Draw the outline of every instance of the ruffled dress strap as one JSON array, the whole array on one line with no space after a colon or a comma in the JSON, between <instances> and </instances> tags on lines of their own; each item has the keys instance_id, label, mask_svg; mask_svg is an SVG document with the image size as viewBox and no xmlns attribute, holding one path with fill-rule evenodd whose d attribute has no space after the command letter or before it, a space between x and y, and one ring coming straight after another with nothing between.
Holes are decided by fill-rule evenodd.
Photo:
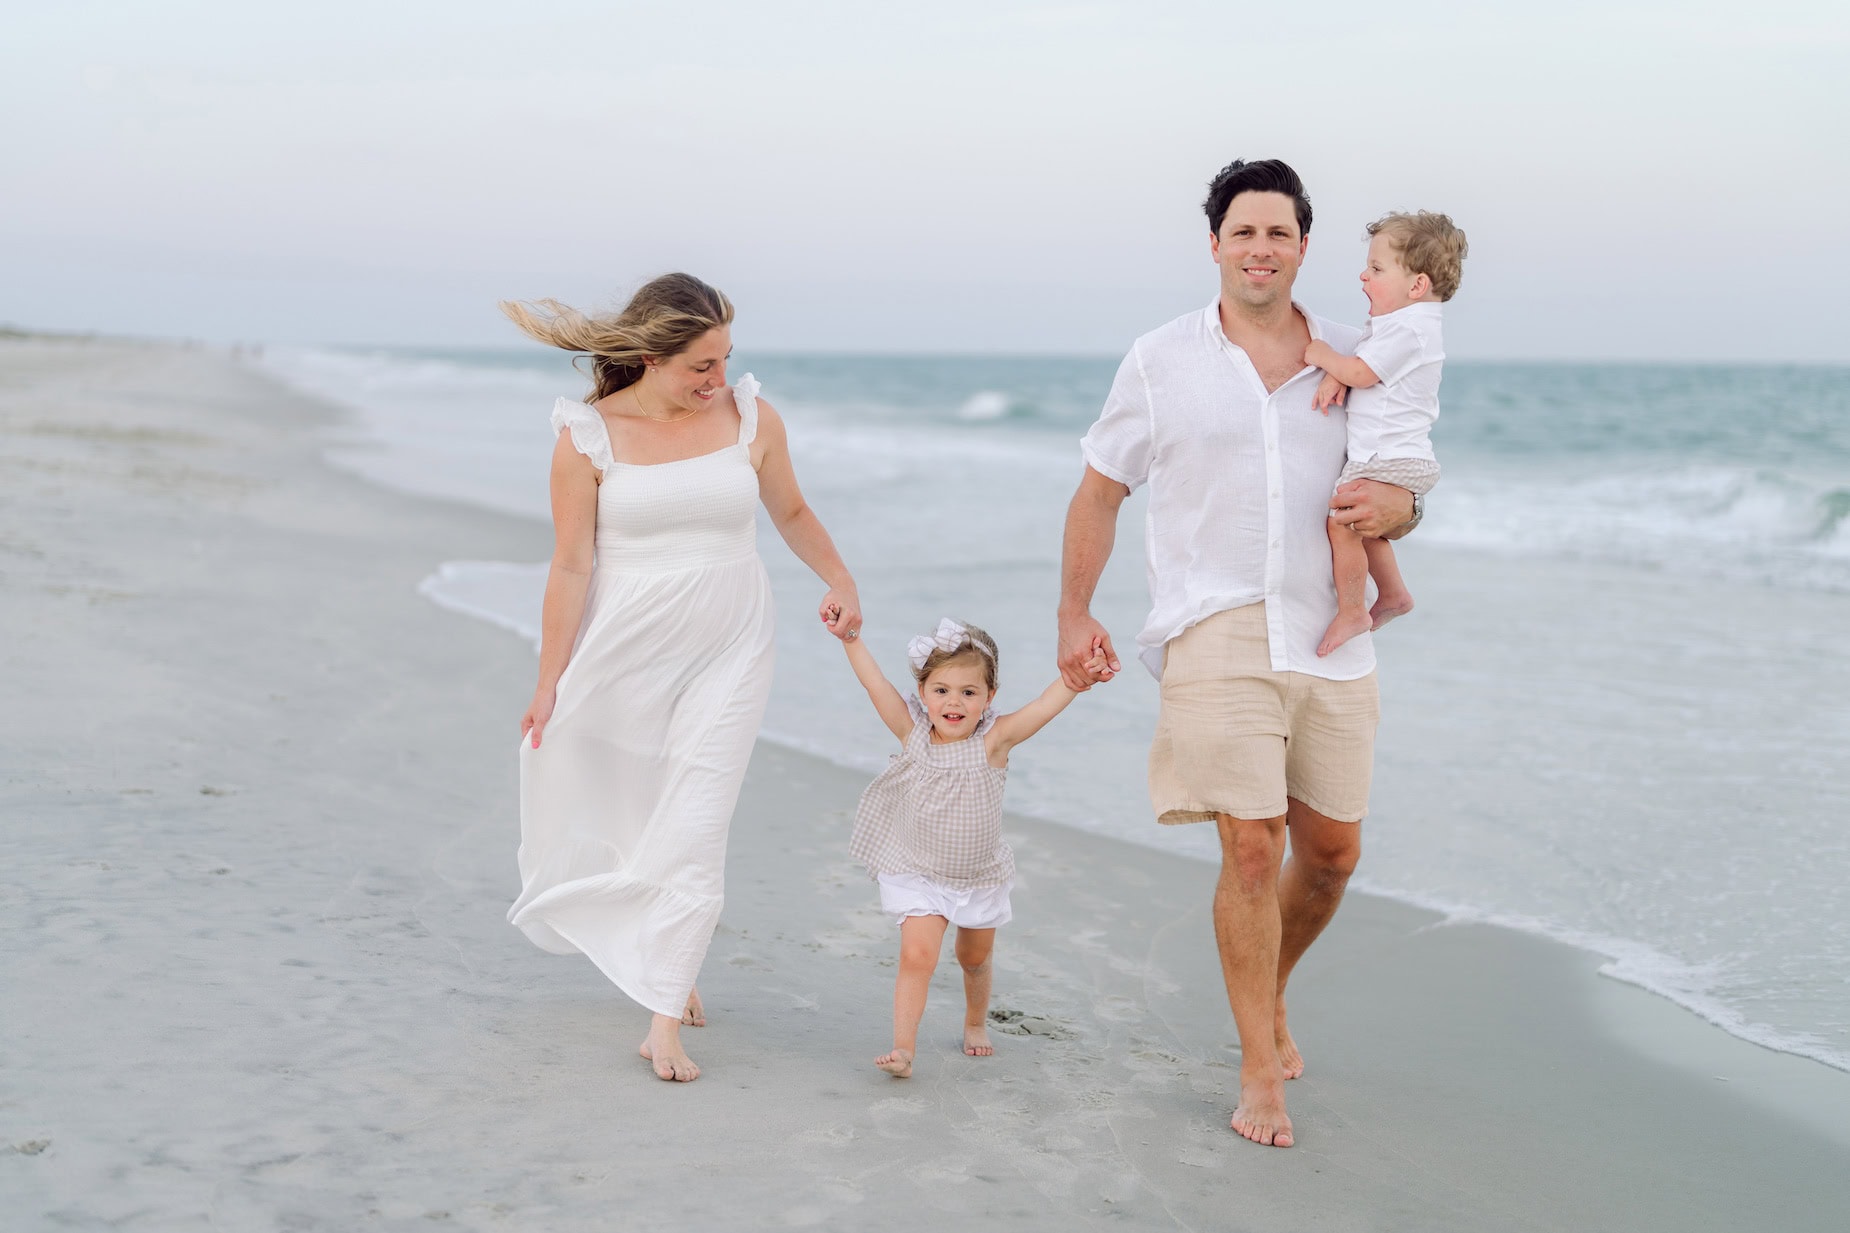
<instances>
[{"instance_id":1,"label":"ruffled dress strap","mask_svg":"<svg viewBox=\"0 0 1850 1233\"><path fill-rule=\"evenodd\" d=\"M919 698L911 693L904 696L914 727L904 743L908 749L915 753L921 753L930 741L930 726L929 713Z\"/></svg>"},{"instance_id":2,"label":"ruffled dress strap","mask_svg":"<svg viewBox=\"0 0 1850 1233\"><path fill-rule=\"evenodd\" d=\"M559 397L551 414L551 421L555 434L569 429L573 444L577 451L587 457L601 474L613 465L614 460L607 427L601 415L589 404Z\"/></svg>"},{"instance_id":3,"label":"ruffled dress strap","mask_svg":"<svg viewBox=\"0 0 1850 1233\"><path fill-rule=\"evenodd\" d=\"M735 405L741 421L738 445L750 445L755 438L758 424L758 395L761 385L752 374L747 373L738 380L732 388Z\"/></svg>"}]
</instances>

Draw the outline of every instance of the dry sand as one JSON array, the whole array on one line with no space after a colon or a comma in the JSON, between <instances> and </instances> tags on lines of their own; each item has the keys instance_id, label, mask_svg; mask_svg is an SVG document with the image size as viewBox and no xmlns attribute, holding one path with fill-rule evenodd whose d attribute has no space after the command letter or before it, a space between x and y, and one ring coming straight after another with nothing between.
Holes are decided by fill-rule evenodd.
<instances>
[{"instance_id":1,"label":"dry sand","mask_svg":"<svg viewBox=\"0 0 1850 1233\"><path fill-rule=\"evenodd\" d=\"M442 559L543 557L544 527L372 489L318 461L332 414L207 351L149 345L0 340L0 1017L0 1206L7 1229L1116 1228L1218 1230L1842 1229L1850 1226L1850 1076L1736 1041L1655 998L1594 976L1595 959L1567 948L1355 894L1298 974L1292 1008L1310 1073L1290 1086L1299 1147L1263 1150L1228 1131L1238 1061L1208 929L1212 868L1028 819L1009 824L1025 883L998 947L998 1056L961 1055L954 964L941 967L914 1080L893 1081L868 1063L886 1045L895 938L844 846L861 776L771 745L759 746L733 832L728 906L701 984L713 1023L688 1035L704 1076L691 1087L659 1083L634 1053L647 1019L582 960L542 955L503 921L515 888L514 724L532 686L532 653L517 638L426 604L414 587Z\"/></svg>"}]
</instances>

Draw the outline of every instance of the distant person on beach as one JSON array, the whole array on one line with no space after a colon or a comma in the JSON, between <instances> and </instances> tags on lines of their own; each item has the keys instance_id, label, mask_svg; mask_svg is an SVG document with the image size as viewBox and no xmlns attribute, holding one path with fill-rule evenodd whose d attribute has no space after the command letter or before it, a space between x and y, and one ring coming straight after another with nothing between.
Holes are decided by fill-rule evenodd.
<instances>
[{"instance_id":1,"label":"distant person on beach","mask_svg":"<svg viewBox=\"0 0 1850 1233\"><path fill-rule=\"evenodd\" d=\"M590 358L594 386L589 403L560 398L555 407L551 492L556 542L544 598L538 687L521 721L521 892L508 917L545 951L586 954L620 989L654 1013L641 1053L662 1080L692 1081L700 1072L682 1046L680 1027L706 1023L695 982L721 911L727 832L772 681L773 611L768 578L756 551L755 509L761 501L782 538L828 587L819 613L837 636L853 637L861 622L855 583L797 485L781 419L748 375L726 386L733 306L720 292L691 275L669 274L648 282L614 317L591 317L552 301L502 306L529 336Z\"/></svg>"},{"instance_id":2,"label":"distant person on beach","mask_svg":"<svg viewBox=\"0 0 1850 1233\"><path fill-rule=\"evenodd\" d=\"M1316 649L1337 608L1325 521L1330 518L1364 536L1399 536L1418 522L1411 490L1365 478L1333 488L1347 458L1344 417L1315 414L1318 371L1303 360L1315 339L1350 353L1360 333L1315 316L1290 299L1313 221L1310 201L1297 174L1282 161L1233 162L1213 178L1204 204L1220 286L1214 301L1138 339L1120 367L1101 415L1081 443L1086 467L1066 519L1058 662L1069 689L1090 688L1089 662L1102 647L1110 673L1121 667L1106 631L1089 608L1112 547L1120 504L1139 485L1150 485L1146 532L1152 609L1138 640L1144 664L1161 680L1159 720L1148 760L1153 809L1160 823L1214 822L1224 860L1212 911L1224 979L1241 1046L1241 1093L1231 1126L1262 1145L1292 1145L1284 1082L1305 1068L1287 1025L1284 991L1293 967L1334 915L1360 853L1360 821L1367 809L1378 706L1371 637L1363 632L1321 658Z\"/></svg>"},{"instance_id":3,"label":"distant person on beach","mask_svg":"<svg viewBox=\"0 0 1850 1233\"><path fill-rule=\"evenodd\" d=\"M1344 406L1347 420L1347 460L1337 485L1364 478L1397 485L1413 492L1418 516L1420 500L1436 485L1440 472L1430 441L1430 428L1438 416L1443 354L1441 305L1457 292L1467 251L1466 236L1444 213L1390 213L1367 227L1370 243L1361 279L1370 315L1353 355L1344 355L1323 340L1312 339L1303 362L1326 372L1315 396L1316 407L1327 415L1331 406ZM1415 606L1388 540L1364 537L1332 517L1327 524L1339 611L1317 647L1317 654L1324 657L1361 632L1376 630ZM1365 608L1367 577L1376 581L1377 603Z\"/></svg>"},{"instance_id":4,"label":"distant person on beach","mask_svg":"<svg viewBox=\"0 0 1850 1233\"><path fill-rule=\"evenodd\" d=\"M987 1030L995 930L1012 918L1013 853L1001 837L1002 803L1010 751L1055 718L1078 694L1061 679L1017 712L997 716L991 707L998 685L998 651L992 638L980 628L945 618L930 635L915 637L907 647L916 691L904 694L888 681L864 643L851 633L842 640L852 669L902 750L861 795L849 851L878 882L882 908L900 927L900 960L895 989L893 1046L874 1065L900 1079L912 1075L918 1031L947 928L957 926L955 952L965 980L964 1052L971 1057L994 1054ZM1100 680L1106 663L1100 646L1079 670Z\"/></svg>"}]
</instances>

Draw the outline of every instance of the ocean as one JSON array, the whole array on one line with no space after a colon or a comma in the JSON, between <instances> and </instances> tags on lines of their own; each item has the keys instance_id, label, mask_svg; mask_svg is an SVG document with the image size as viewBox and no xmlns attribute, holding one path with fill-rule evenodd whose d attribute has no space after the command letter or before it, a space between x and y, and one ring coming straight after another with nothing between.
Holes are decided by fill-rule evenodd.
<instances>
[{"instance_id":1,"label":"ocean","mask_svg":"<svg viewBox=\"0 0 1850 1233\"><path fill-rule=\"evenodd\" d=\"M1424 525L1399 551L1418 609L1376 637L1384 702L1374 795L1356 887L1440 910L1449 921L1488 921L1561 939L1602 957L1601 972L1659 993L1740 1037L1850 1071L1850 655L1850 368L1472 363L1449 361L1435 443L1446 470ZM1077 442L1108 390L1117 358L738 355L731 372L754 372L787 421L800 482L858 577L870 649L902 684L905 640L949 614L981 624L999 639L1003 709L1027 701L1052 680L1062 516L1081 469ZM383 485L545 521L552 400L585 391L567 356L545 351L268 350L263 368L352 412L327 446L330 461ZM1146 610L1140 494L1129 501L1094 610L1113 632L1127 672L1084 696L1012 760L1011 809L1205 860L1216 856L1206 828L1160 828L1150 821L1142 777L1157 689L1130 656ZM891 742L814 611L823 590L761 520L760 544L778 596L778 670L764 735L856 768L883 766ZM433 561L423 591L434 603L535 639L545 562Z\"/></svg>"}]
</instances>

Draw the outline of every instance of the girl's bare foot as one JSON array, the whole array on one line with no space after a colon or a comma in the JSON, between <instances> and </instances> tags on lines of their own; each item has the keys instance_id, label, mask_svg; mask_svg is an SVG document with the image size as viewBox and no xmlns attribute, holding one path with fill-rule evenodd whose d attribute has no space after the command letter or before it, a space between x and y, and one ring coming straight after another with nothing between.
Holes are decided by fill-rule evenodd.
<instances>
[{"instance_id":1,"label":"girl's bare foot","mask_svg":"<svg viewBox=\"0 0 1850 1233\"><path fill-rule=\"evenodd\" d=\"M973 1026L965 1025L963 1047L966 1055L976 1057L992 1056L995 1052L984 1025Z\"/></svg>"},{"instance_id":2,"label":"girl's bare foot","mask_svg":"<svg viewBox=\"0 0 1850 1233\"><path fill-rule=\"evenodd\" d=\"M1317 649L1317 656L1324 657L1360 633L1367 632L1376 627L1372 617L1365 611L1346 613L1340 611L1327 629Z\"/></svg>"},{"instance_id":3,"label":"girl's bare foot","mask_svg":"<svg viewBox=\"0 0 1850 1233\"><path fill-rule=\"evenodd\" d=\"M910 1051L897 1048L875 1060L876 1066L896 1078L907 1078L912 1074L913 1055Z\"/></svg>"},{"instance_id":4,"label":"girl's bare foot","mask_svg":"<svg viewBox=\"0 0 1850 1233\"><path fill-rule=\"evenodd\" d=\"M1397 592L1380 594L1370 612L1373 623L1372 629L1378 630L1393 619L1411 612L1415 606L1411 593L1403 589Z\"/></svg>"},{"instance_id":5,"label":"girl's bare foot","mask_svg":"<svg viewBox=\"0 0 1850 1233\"><path fill-rule=\"evenodd\" d=\"M679 1038L680 1021L668 1016L657 1014L652 1017L650 1034L639 1048L639 1055L651 1063L657 1077L665 1081L690 1082L699 1077L699 1068L685 1052Z\"/></svg>"},{"instance_id":6,"label":"girl's bare foot","mask_svg":"<svg viewBox=\"0 0 1850 1233\"><path fill-rule=\"evenodd\" d=\"M703 1027L707 1025L703 1006L696 987L690 994L687 1004L680 1021L684 1026Z\"/></svg>"}]
</instances>

